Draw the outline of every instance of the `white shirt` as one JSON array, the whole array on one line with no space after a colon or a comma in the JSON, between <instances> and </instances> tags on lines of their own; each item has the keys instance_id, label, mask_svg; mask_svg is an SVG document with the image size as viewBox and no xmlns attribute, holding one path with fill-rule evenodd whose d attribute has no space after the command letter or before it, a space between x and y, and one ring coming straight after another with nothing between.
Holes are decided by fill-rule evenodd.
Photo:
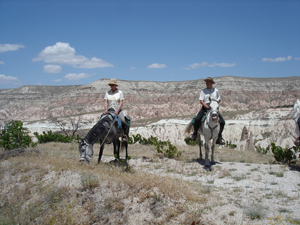
<instances>
[{"instance_id":1,"label":"white shirt","mask_svg":"<svg viewBox=\"0 0 300 225\"><path fill-rule=\"evenodd\" d=\"M202 100L206 104L211 102L209 98L214 99L219 102L221 99L221 97L218 90L215 88L210 89L206 88L202 90L199 97L200 102Z\"/></svg>"},{"instance_id":2,"label":"white shirt","mask_svg":"<svg viewBox=\"0 0 300 225\"><path fill-rule=\"evenodd\" d=\"M119 105L120 100L124 100L124 95L122 91L118 89L114 92L113 92L110 90L106 92L104 99L108 100L108 109L113 108L114 110L118 110L117 109Z\"/></svg>"}]
</instances>

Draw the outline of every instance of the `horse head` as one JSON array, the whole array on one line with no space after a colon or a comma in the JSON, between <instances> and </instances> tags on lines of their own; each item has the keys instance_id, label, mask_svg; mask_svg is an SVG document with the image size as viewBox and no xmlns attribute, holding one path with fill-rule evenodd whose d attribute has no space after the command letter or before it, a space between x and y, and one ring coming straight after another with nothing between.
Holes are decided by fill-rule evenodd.
<instances>
[{"instance_id":1,"label":"horse head","mask_svg":"<svg viewBox=\"0 0 300 225\"><path fill-rule=\"evenodd\" d=\"M80 158L79 162L87 162L89 163L91 161L93 153L93 149L92 145L88 144L86 141L81 139L79 142L79 148Z\"/></svg>"},{"instance_id":2,"label":"horse head","mask_svg":"<svg viewBox=\"0 0 300 225\"><path fill-rule=\"evenodd\" d=\"M210 119L213 120L211 121L215 123L219 122L219 105L217 101L218 100L212 99L211 100L210 105L210 109L209 113L210 115Z\"/></svg>"}]
</instances>

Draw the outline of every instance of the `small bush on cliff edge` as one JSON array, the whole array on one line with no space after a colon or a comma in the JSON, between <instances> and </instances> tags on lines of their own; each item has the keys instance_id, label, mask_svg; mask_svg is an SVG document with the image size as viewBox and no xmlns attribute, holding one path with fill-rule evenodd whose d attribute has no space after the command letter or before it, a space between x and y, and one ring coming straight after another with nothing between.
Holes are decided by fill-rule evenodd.
<instances>
[{"instance_id":1,"label":"small bush on cliff edge","mask_svg":"<svg viewBox=\"0 0 300 225\"><path fill-rule=\"evenodd\" d=\"M19 121L14 121L12 120L7 124L0 137L0 146L4 148L6 150L10 150L18 148L24 148L35 145L33 144L30 135L29 137L29 133L28 129L23 127L23 122Z\"/></svg>"}]
</instances>

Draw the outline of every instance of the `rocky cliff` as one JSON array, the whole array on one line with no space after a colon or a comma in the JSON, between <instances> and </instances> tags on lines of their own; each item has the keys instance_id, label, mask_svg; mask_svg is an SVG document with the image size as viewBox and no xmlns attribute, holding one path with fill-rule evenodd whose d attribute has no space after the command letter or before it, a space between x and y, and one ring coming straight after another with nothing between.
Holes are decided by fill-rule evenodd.
<instances>
[{"instance_id":1,"label":"rocky cliff","mask_svg":"<svg viewBox=\"0 0 300 225\"><path fill-rule=\"evenodd\" d=\"M15 120L30 121L47 119L53 117L62 117L82 114L91 115L91 117L98 117L99 113L103 111L104 107L104 94L109 88L107 85L109 79L101 79L90 84L78 86L25 86L14 89L4 89L0 90L0 120L5 121L14 119ZM199 109L199 93L205 86L203 79L186 81L170 82L138 81L132 81L118 80L119 88L124 92L126 100L123 108L128 110L131 117L134 121L142 119L183 116L195 114ZM254 109L263 109L277 106L292 105L300 95L300 77L276 78L248 78L228 76L214 78L216 87L222 95L222 101L220 110L224 112Z\"/></svg>"}]
</instances>

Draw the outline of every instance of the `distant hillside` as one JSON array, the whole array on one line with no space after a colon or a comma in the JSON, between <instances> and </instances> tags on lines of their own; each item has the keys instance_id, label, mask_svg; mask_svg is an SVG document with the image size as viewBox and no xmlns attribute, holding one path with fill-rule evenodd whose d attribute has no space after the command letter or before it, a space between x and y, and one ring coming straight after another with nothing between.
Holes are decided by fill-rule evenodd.
<instances>
[{"instance_id":1,"label":"distant hillside","mask_svg":"<svg viewBox=\"0 0 300 225\"><path fill-rule=\"evenodd\" d=\"M50 117L58 117L95 112L99 113L103 111L104 107L104 94L109 88L107 85L109 79L101 79L90 84L78 86L25 86L13 89L4 89L0 90L0 120L7 120L16 119L25 121L29 121L46 119ZM133 120L157 117L169 117L190 115L196 113L199 109L199 93L205 86L204 78L197 80L170 82L140 81L134 81L118 80L119 87L125 94L125 102L124 109L128 110ZM226 76L214 78L216 87L222 95L222 102L220 111L230 111L254 109L260 109L293 104L300 95L300 77L274 78L250 78Z\"/></svg>"}]
</instances>

